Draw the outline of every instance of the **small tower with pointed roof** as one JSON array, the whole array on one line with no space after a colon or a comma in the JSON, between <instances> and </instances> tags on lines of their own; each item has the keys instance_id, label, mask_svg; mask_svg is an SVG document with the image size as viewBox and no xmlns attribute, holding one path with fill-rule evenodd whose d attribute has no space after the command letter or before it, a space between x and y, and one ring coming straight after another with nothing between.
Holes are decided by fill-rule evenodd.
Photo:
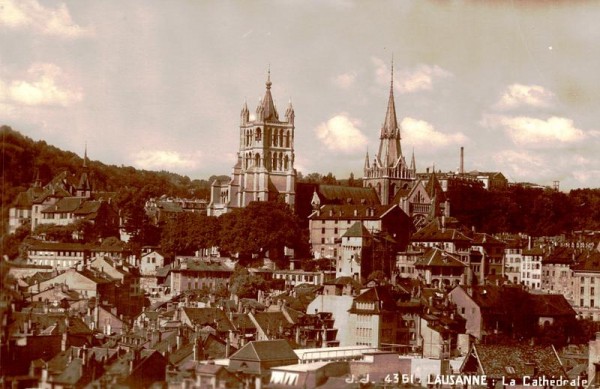
<instances>
[{"instance_id":1,"label":"small tower with pointed roof","mask_svg":"<svg viewBox=\"0 0 600 389\"><path fill-rule=\"evenodd\" d=\"M231 181L227 184L213 183L211 190L211 200L208 206L208 215L219 215L227 212L233 208L246 207L251 201L268 201L279 200L293 206L295 201L296 171L294 167L294 124L295 114L291 99L287 107L284 118L280 118L272 97L271 90L272 82L269 68L267 76L265 94L260 100L255 112L255 118L251 118L246 101L240 113L240 141L237 162L233 169Z\"/></svg>"},{"instance_id":2,"label":"small tower with pointed roof","mask_svg":"<svg viewBox=\"0 0 600 389\"><path fill-rule=\"evenodd\" d=\"M88 170L87 144L86 143L84 154L83 162L82 171L79 182L76 189L76 196L81 197L90 198L92 193L92 189L89 181Z\"/></svg>"},{"instance_id":3,"label":"small tower with pointed roof","mask_svg":"<svg viewBox=\"0 0 600 389\"><path fill-rule=\"evenodd\" d=\"M378 152L373 160L372 164L369 164L368 157L368 153L365 161L363 183L364 187L371 187L375 189L379 197L382 205L391 204L397 192L402 189L410 189L414 183L416 178L416 165L413 151L413 156L409 167L401 151L401 135L397 120L393 90L393 63L392 61L390 89L387 109L385 119L380 131L380 142Z\"/></svg>"}]
</instances>

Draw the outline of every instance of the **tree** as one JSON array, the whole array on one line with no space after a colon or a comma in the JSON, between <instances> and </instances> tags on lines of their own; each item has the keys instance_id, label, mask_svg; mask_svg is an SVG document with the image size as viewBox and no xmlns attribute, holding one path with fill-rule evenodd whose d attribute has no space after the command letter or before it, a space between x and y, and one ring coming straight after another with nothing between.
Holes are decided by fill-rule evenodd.
<instances>
[{"instance_id":1,"label":"tree","mask_svg":"<svg viewBox=\"0 0 600 389\"><path fill-rule=\"evenodd\" d=\"M236 295L240 298L257 298L257 294L259 290L268 291L268 286L265 280L261 277L256 275L250 274L248 270L240 265L236 265L236 267L230 278L229 284L231 293Z\"/></svg>"},{"instance_id":2,"label":"tree","mask_svg":"<svg viewBox=\"0 0 600 389\"><path fill-rule=\"evenodd\" d=\"M193 255L197 250L212 247L218 245L219 222L216 217L207 216L202 213L182 212L177 214L175 218L168 221L163 227L161 237L161 246L166 255L170 257L177 255Z\"/></svg>"},{"instance_id":3,"label":"tree","mask_svg":"<svg viewBox=\"0 0 600 389\"><path fill-rule=\"evenodd\" d=\"M219 247L224 250L233 253L239 253L242 261L254 256L262 259L268 251L269 258L277 262L283 259L282 253L285 246L293 248L302 246L302 236L299 220L285 203L279 202L252 202L246 207L221 216L220 242Z\"/></svg>"}]
</instances>

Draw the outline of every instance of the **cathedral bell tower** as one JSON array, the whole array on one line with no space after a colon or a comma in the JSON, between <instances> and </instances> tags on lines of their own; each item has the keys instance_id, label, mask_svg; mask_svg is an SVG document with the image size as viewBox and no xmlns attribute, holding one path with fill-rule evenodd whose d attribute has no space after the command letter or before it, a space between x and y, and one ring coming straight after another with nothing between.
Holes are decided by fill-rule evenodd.
<instances>
[{"instance_id":1,"label":"cathedral bell tower","mask_svg":"<svg viewBox=\"0 0 600 389\"><path fill-rule=\"evenodd\" d=\"M219 183L213 183L208 213L214 215L225 213L231 208L244 207L253 201L270 201L281 200L293 207L295 200L295 191L296 171L294 167L294 121L295 115L291 100L285 112L284 118L280 119L271 94L271 88L272 84L269 70L266 83L266 90L264 96L259 102L255 112L255 117L251 118L247 103L244 104L240 114L240 141L237 162L233 169L231 181L226 185Z\"/></svg>"},{"instance_id":2,"label":"cathedral bell tower","mask_svg":"<svg viewBox=\"0 0 600 389\"><path fill-rule=\"evenodd\" d=\"M375 189L382 205L390 204L399 190L411 188L414 183L416 178L416 171L414 153L411 161L411 165L408 166L401 150L401 136L399 127L397 121L393 91L393 63L392 61L391 79L388 103L385 119L380 131L380 142L378 152L373 161L369 161L368 151L365 160L363 183L364 187L371 187Z\"/></svg>"}]
</instances>

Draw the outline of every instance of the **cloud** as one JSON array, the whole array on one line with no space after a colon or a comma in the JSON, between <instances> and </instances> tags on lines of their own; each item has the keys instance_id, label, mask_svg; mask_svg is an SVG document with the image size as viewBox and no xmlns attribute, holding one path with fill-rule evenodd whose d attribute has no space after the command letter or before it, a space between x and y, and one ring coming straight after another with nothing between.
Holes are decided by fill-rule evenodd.
<instances>
[{"instance_id":1,"label":"cloud","mask_svg":"<svg viewBox=\"0 0 600 389\"><path fill-rule=\"evenodd\" d=\"M432 90L435 82L452 76L452 73L436 65L432 66L425 64L420 64L412 69L396 69L394 72L394 90L402 94L413 93L423 91ZM389 85L391 69L386 64L383 60L373 57L372 61L375 66L376 82L381 85Z\"/></svg>"},{"instance_id":2,"label":"cloud","mask_svg":"<svg viewBox=\"0 0 600 389\"><path fill-rule=\"evenodd\" d=\"M318 125L315 131L317 137L329 150L333 151L349 153L364 150L368 141L366 137L357 126L361 124L359 120L350 117L345 113L341 113Z\"/></svg>"},{"instance_id":3,"label":"cloud","mask_svg":"<svg viewBox=\"0 0 600 389\"><path fill-rule=\"evenodd\" d=\"M552 105L555 95L551 91L547 90L541 86L533 85L511 84L506 90L494 107L500 110L508 110L524 106L541 107L548 107Z\"/></svg>"},{"instance_id":4,"label":"cloud","mask_svg":"<svg viewBox=\"0 0 600 389\"><path fill-rule=\"evenodd\" d=\"M32 65L28 71L28 79L24 80L14 80L8 83L0 80L0 103L4 103L16 105L35 106L61 106L66 107L82 100L83 95L79 88L73 87L63 71L57 65L46 63Z\"/></svg>"},{"instance_id":5,"label":"cloud","mask_svg":"<svg viewBox=\"0 0 600 389\"><path fill-rule=\"evenodd\" d=\"M573 120L561 117L551 117L546 120L522 116L512 117L500 115L486 115L482 121L483 126L494 128L502 128L513 143L519 146L539 147L554 146L579 142L585 139L587 136L583 130L579 129L574 126Z\"/></svg>"},{"instance_id":6,"label":"cloud","mask_svg":"<svg viewBox=\"0 0 600 389\"><path fill-rule=\"evenodd\" d=\"M150 170L158 169L158 170L181 169L192 169L197 167L200 154L192 155L183 155L175 151L159 150L142 150L134 154L134 165L140 168Z\"/></svg>"},{"instance_id":7,"label":"cloud","mask_svg":"<svg viewBox=\"0 0 600 389\"><path fill-rule=\"evenodd\" d=\"M354 72L349 72L347 73L341 74L337 76L333 79L333 83L337 86L343 89L347 89L354 85L356 78L357 74Z\"/></svg>"},{"instance_id":8,"label":"cloud","mask_svg":"<svg viewBox=\"0 0 600 389\"><path fill-rule=\"evenodd\" d=\"M76 38L86 36L93 34L92 30L80 26L73 21L67 6L63 3L59 4L56 8L47 8L43 6L36 0L3 0L0 15L0 25L4 25L12 29L30 29L45 35L58 36L69 38Z\"/></svg>"},{"instance_id":9,"label":"cloud","mask_svg":"<svg viewBox=\"0 0 600 389\"><path fill-rule=\"evenodd\" d=\"M543 157L526 151L504 150L494 154L493 159L498 165L500 168L499 170L504 172L509 176L519 181L526 180L534 180L545 179L552 176L549 166L553 166Z\"/></svg>"},{"instance_id":10,"label":"cloud","mask_svg":"<svg viewBox=\"0 0 600 389\"><path fill-rule=\"evenodd\" d=\"M425 121L407 117L400 122L402 141L415 146L426 146L432 148L439 148L448 146L454 144L463 144L469 140L463 133L447 134L435 130L435 128L429 123Z\"/></svg>"}]
</instances>

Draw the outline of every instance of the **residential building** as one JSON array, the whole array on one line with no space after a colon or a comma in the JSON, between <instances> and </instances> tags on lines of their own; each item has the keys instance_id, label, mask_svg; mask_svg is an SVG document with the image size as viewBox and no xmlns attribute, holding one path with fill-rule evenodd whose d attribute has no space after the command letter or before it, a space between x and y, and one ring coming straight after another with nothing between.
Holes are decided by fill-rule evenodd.
<instances>
[{"instance_id":1,"label":"residential building","mask_svg":"<svg viewBox=\"0 0 600 389\"><path fill-rule=\"evenodd\" d=\"M354 345L362 345L374 347L380 347L384 344L398 344L398 328L402 326L404 322L401 314L396 307L396 301L392 296L388 288L381 286L377 286L369 289L355 297L347 319L347 325L351 333L354 337Z\"/></svg>"},{"instance_id":2,"label":"residential building","mask_svg":"<svg viewBox=\"0 0 600 389\"><path fill-rule=\"evenodd\" d=\"M310 241L315 258L329 258L336 262L336 274L352 275L356 273L369 275L370 270L383 270L390 278L395 252L399 249L403 249L407 243L409 233L412 227L411 222L405 213L395 204L374 206L346 204L344 205L325 205L311 214L309 218ZM361 270L348 273L349 268L342 265L342 261L347 260L352 256L356 259L358 255L361 259ZM358 222L350 234L343 239L344 234ZM372 236L353 236L364 235L365 230ZM367 244L376 240L378 244Z\"/></svg>"},{"instance_id":3,"label":"residential building","mask_svg":"<svg viewBox=\"0 0 600 389\"><path fill-rule=\"evenodd\" d=\"M36 241L27 246L27 261L29 264L49 266L59 271L77 267L79 265L85 265L89 262L91 255L91 248L88 244L74 243L60 243L52 242Z\"/></svg>"},{"instance_id":4,"label":"residential building","mask_svg":"<svg viewBox=\"0 0 600 389\"><path fill-rule=\"evenodd\" d=\"M425 284L434 288L449 288L465 282L465 273L467 265L460 261L459 257L455 255L438 248L429 248L414 264L418 278L424 282Z\"/></svg>"},{"instance_id":5,"label":"residential building","mask_svg":"<svg viewBox=\"0 0 600 389\"><path fill-rule=\"evenodd\" d=\"M544 257L544 250L540 247L535 247L529 249L523 250L521 268L521 284L532 290L541 290L542 268L542 261Z\"/></svg>"},{"instance_id":6,"label":"residential building","mask_svg":"<svg viewBox=\"0 0 600 389\"><path fill-rule=\"evenodd\" d=\"M573 302L573 284L571 266L577 264L577 256L574 249L566 247L555 247L551 246L549 251L542 260L542 271L541 290L548 293L555 293L563 295L569 300Z\"/></svg>"},{"instance_id":7,"label":"residential building","mask_svg":"<svg viewBox=\"0 0 600 389\"><path fill-rule=\"evenodd\" d=\"M591 251L579 257L579 262L575 265L571 266L572 274L572 294L573 306L580 318L589 318L595 321L600 320L600 252L596 251Z\"/></svg>"}]
</instances>

